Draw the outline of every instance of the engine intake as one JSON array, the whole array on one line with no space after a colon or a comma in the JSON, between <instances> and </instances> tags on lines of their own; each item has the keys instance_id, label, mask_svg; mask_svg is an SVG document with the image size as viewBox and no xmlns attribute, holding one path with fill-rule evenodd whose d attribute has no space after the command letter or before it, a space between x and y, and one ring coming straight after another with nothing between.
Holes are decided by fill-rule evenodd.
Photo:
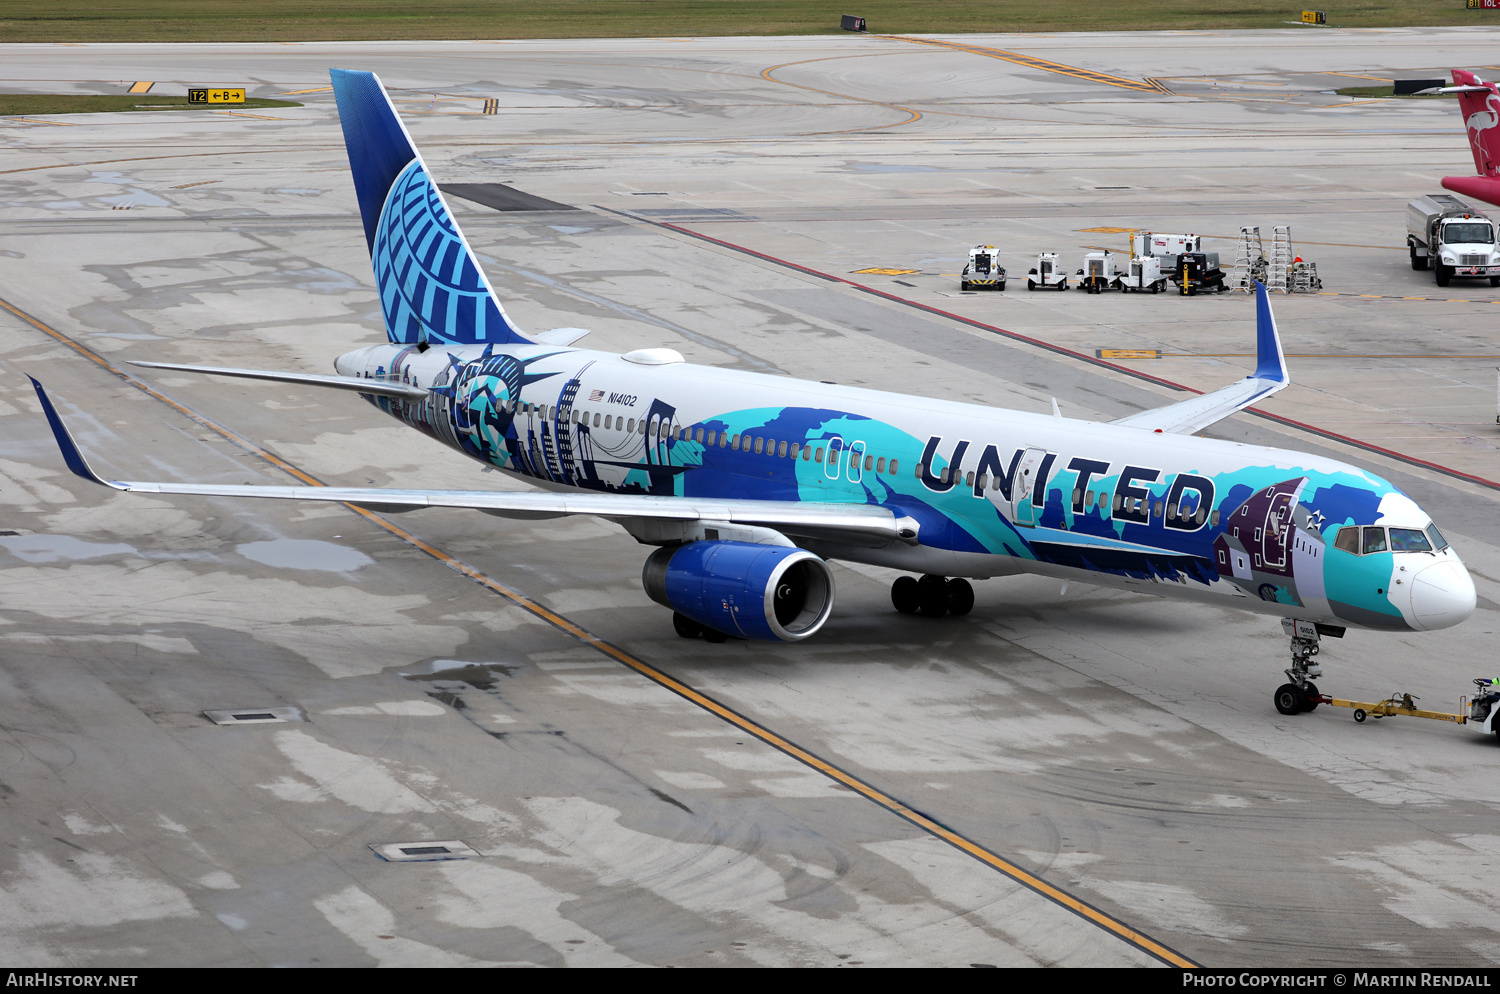
<instances>
[{"instance_id":1,"label":"engine intake","mask_svg":"<svg viewBox=\"0 0 1500 994\"><path fill-rule=\"evenodd\" d=\"M701 541L659 549L648 558L643 570L643 587L653 600L726 635L759 640L797 641L817 633L830 615L834 600L834 579L826 561L803 549L728 541Z\"/></svg>"}]
</instances>

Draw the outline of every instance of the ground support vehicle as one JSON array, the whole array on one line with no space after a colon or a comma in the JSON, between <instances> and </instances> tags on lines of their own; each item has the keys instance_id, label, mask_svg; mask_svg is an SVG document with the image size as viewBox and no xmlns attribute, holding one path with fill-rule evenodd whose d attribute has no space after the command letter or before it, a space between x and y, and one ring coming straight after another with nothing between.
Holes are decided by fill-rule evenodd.
<instances>
[{"instance_id":1,"label":"ground support vehicle","mask_svg":"<svg viewBox=\"0 0 1500 994\"><path fill-rule=\"evenodd\" d=\"M1116 277L1113 254L1107 250L1086 253L1084 268L1079 270L1080 286L1090 293L1098 293L1115 288Z\"/></svg>"},{"instance_id":2,"label":"ground support vehicle","mask_svg":"<svg viewBox=\"0 0 1500 994\"><path fill-rule=\"evenodd\" d=\"M1471 701L1460 698L1457 712L1432 711L1417 707L1418 698L1409 693L1397 692L1382 700L1373 702L1340 699L1319 693L1315 685L1309 683L1306 690L1290 683L1278 689L1275 700L1278 711L1288 715L1313 710L1321 704L1352 709L1355 722L1394 716L1409 716L1449 722L1470 727L1479 734L1500 736L1500 679L1475 678L1476 691Z\"/></svg>"},{"instance_id":3,"label":"ground support vehicle","mask_svg":"<svg viewBox=\"0 0 1500 994\"><path fill-rule=\"evenodd\" d=\"M1433 269L1437 286L1447 286L1453 277L1489 278L1492 286L1500 286L1500 250L1493 221L1458 198L1448 194L1432 194L1409 202L1407 206L1407 240L1412 270Z\"/></svg>"},{"instance_id":4,"label":"ground support vehicle","mask_svg":"<svg viewBox=\"0 0 1500 994\"><path fill-rule=\"evenodd\" d=\"M998 253L993 245L981 244L970 250L969 259L964 268L961 277L961 291L968 291L972 289L992 289L1004 291L1006 282L1006 270L999 264Z\"/></svg>"},{"instance_id":5,"label":"ground support vehicle","mask_svg":"<svg viewBox=\"0 0 1500 994\"><path fill-rule=\"evenodd\" d=\"M1122 292L1144 292L1159 293L1168 283L1168 278L1163 275L1160 260L1151 256L1137 256L1132 259L1128 270L1116 277L1115 284Z\"/></svg>"},{"instance_id":6,"label":"ground support vehicle","mask_svg":"<svg viewBox=\"0 0 1500 994\"><path fill-rule=\"evenodd\" d=\"M1202 251L1201 236L1194 234L1167 234L1138 231L1131 234L1131 251L1133 257L1142 256L1154 257L1159 261L1162 271L1166 273L1175 272L1179 266L1179 258L1182 253Z\"/></svg>"},{"instance_id":7,"label":"ground support vehicle","mask_svg":"<svg viewBox=\"0 0 1500 994\"><path fill-rule=\"evenodd\" d=\"M1067 272L1058 266L1057 253L1043 252L1038 255L1036 263L1028 272L1028 290L1035 290L1039 287L1056 289L1065 291L1069 288Z\"/></svg>"},{"instance_id":8,"label":"ground support vehicle","mask_svg":"<svg viewBox=\"0 0 1500 994\"><path fill-rule=\"evenodd\" d=\"M1200 293L1223 293L1227 288L1224 281L1224 274L1218 264L1218 253L1195 252L1180 253L1173 281L1178 287L1180 295L1192 295Z\"/></svg>"}]
</instances>

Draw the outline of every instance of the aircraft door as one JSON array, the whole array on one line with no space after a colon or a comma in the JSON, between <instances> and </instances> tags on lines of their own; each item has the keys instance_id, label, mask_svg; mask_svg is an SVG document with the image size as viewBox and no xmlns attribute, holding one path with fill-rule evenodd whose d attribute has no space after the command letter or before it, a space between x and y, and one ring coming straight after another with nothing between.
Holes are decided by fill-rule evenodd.
<instances>
[{"instance_id":1,"label":"aircraft door","mask_svg":"<svg viewBox=\"0 0 1500 994\"><path fill-rule=\"evenodd\" d=\"M824 464L825 479L829 482L835 482L839 479L841 470L840 463L843 454L844 444L843 439L838 436L832 436L826 440L827 444L827 451Z\"/></svg>"},{"instance_id":2,"label":"aircraft door","mask_svg":"<svg viewBox=\"0 0 1500 994\"><path fill-rule=\"evenodd\" d=\"M860 482L862 478L862 463L867 445L862 441L856 441L850 444L849 450L847 474L848 479L853 482Z\"/></svg>"},{"instance_id":3,"label":"aircraft door","mask_svg":"<svg viewBox=\"0 0 1500 994\"><path fill-rule=\"evenodd\" d=\"M1041 465L1047 455L1047 450L1030 446L1023 453L1018 463L1012 480L1011 491L1012 497L1009 518L1015 525L1022 527L1036 527L1036 509L1032 503L1032 495L1037 486L1045 486L1045 481L1037 480Z\"/></svg>"}]
</instances>

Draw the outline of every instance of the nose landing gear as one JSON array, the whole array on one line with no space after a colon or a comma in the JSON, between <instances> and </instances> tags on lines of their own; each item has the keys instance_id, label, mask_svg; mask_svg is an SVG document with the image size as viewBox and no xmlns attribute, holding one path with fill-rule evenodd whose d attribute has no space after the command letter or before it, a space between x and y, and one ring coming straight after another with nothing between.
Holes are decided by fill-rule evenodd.
<instances>
[{"instance_id":1,"label":"nose landing gear","mask_svg":"<svg viewBox=\"0 0 1500 994\"><path fill-rule=\"evenodd\" d=\"M1322 626L1307 621L1287 618L1282 620L1283 630L1290 636L1292 665L1284 671L1290 682L1278 688L1273 697L1276 709L1285 716L1314 711L1323 700L1312 678L1322 676L1321 666L1312 659L1319 653L1320 634L1327 634L1333 637L1342 637L1344 629L1331 626Z\"/></svg>"}]
</instances>

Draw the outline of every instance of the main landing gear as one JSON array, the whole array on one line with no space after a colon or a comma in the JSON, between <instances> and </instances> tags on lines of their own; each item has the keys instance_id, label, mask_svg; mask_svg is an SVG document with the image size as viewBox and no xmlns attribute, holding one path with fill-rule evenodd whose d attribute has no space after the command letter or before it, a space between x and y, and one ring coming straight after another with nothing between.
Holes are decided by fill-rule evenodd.
<instances>
[{"instance_id":1,"label":"main landing gear","mask_svg":"<svg viewBox=\"0 0 1500 994\"><path fill-rule=\"evenodd\" d=\"M900 576L892 583L891 596L893 605L898 611L908 614L920 614L932 618L939 618L946 614L960 616L968 614L974 605L974 591L968 580L961 578L950 579L933 575L925 575L919 579L911 576Z\"/></svg>"},{"instance_id":2,"label":"main landing gear","mask_svg":"<svg viewBox=\"0 0 1500 994\"><path fill-rule=\"evenodd\" d=\"M684 638L693 639L701 637L709 643L725 643L729 637L724 633L704 625L680 613L674 611L673 616L674 629L679 636Z\"/></svg>"},{"instance_id":3,"label":"main landing gear","mask_svg":"<svg viewBox=\"0 0 1500 994\"><path fill-rule=\"evenodd\" d=\"M1284 671L1290 681L1277 689L1274 695L1274 704L1282 715L1293 715L1315 710L1321 702L1319 690L1311 678L1321 676L1321 666L1312 659L1319 653L1319 633L1316 625L1310 622L1283 618L1282 627L1290 635L1292 666ZM1342 628L1329 632L1342 636Z\"/></svg>"}]
</instances>

